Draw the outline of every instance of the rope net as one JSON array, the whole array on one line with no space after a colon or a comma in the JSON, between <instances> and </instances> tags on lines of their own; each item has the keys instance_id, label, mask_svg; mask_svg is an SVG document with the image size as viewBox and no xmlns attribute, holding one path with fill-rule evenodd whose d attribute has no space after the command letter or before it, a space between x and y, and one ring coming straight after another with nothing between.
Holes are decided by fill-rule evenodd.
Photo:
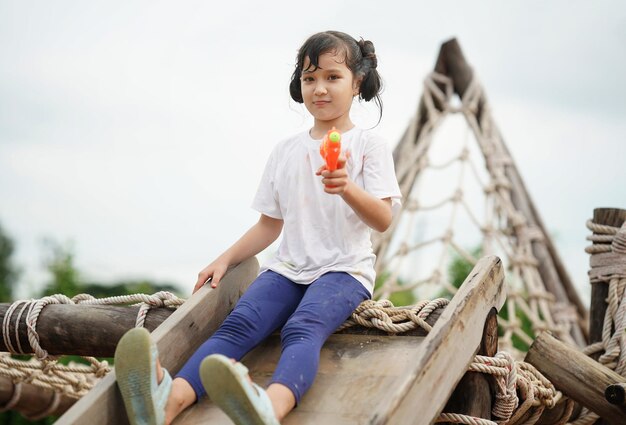
<instances>
[{"instance_id":1,"label":"rope net","mask_svg":"<svg viewBox=\"0 0 626 425\"><path fill-rule=\"evenodd\" d=\"M376 298L390 298L396 293L408 293L418 299L440 296L450 297L456 293L459 282L454 282L454 265L466 263L473 267L481 256L496 255L502 259L506 271L507 303L499 318L501 332L500 347L521 357L538 332L549 330L564 341L581 346L583 341L578 324L579 318L575 307L564 297L557 297L549 291L540 271L540 262L533 248L545 249L546 235L523 208L525 194L520 193L520 181L516 181L513 162L493 121L483 89L475 78L470 83L461 101L453 97L453 81L444 75L432 73L424 80L424 90L417 116L413 119L394 153L397 173L404 199L403 208L386 233L374 235L373 244L378 258L377 273L380 278L375 293ZM465 137L454 136L454 130L465 126ZM444 120L453 127L441 125Z\"/></svg>"}]
</instances>

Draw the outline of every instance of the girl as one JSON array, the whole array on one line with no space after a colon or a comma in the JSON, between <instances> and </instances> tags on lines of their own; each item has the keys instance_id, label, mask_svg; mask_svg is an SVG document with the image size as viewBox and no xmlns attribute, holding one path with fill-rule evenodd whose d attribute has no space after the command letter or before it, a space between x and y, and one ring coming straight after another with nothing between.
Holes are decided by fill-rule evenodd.
<instances>
[{"instance_id":1,"label":"girl","mask_svg":"<svg viewBox=\"0 0 626 425\"><path fill-rule=\"evenodd\" d=\"M146 329L132 329L121 339L116 352L116 372L131 424L169 424L179 413L206 394L238 424L277 424L295 407L312 384L317 371L321 347L329 335L344 322L361 302L371 297L375 278L373 254L370 241L371 228L381 232L388 228L401 197L390 152L385 142L372 132L354 127L349 114L355 96L366 101L374 100L382 112L380 97L381 84L374 47L370 41L356 40L343 32L328 31L312 35L300 48L289 88L292 98L306 107L314 119L310 130L281 141L271 153L252 205L260 214L259 220L232 246L199 273L194 292L208 282L216 289L228 267L259 253L283 234L277 254L262 267L259 275L215 334L196 351L173 381L159 364L155 348ZM251 381L244 366L236 362L281 326L282 353L268 389L262 389ZM346 153L340 157L338 170L326 170L319 152L320 141L332 126L342 132L342 147Z\"/></svg>"}]
</instances>

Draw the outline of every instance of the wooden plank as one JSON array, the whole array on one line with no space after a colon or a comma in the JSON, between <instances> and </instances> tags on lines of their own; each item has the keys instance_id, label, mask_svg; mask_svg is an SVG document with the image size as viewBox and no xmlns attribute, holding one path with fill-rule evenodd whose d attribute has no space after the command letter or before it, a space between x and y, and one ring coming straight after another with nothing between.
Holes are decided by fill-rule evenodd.
<instances>
[{"instance_id":1,"label":"wooden plank","mask_svg":"<svg viewBox=\"0 0 626 425\"><path fill-rule=\"evenodd\" d=\"M381 392L393 387L398 379L403 376L413 363L423 337L405 336L383 336L348 334L335 334L330 336L321 351L319 370L314 383L297 408L282 423L287 425L306 424L320 424L323 418L330 424L365 423L369 416L369 412L381 396ZM280 336L273 335L245 357L242 361L249 369L253 380L261 385L268 384L280 356ZM178 425L188 425L200 423L223 424L231 424L230 420L214 405L205 397L199 403L183 412L173 424Z\"/></svg>"},{"instance_id":2,"label":"wooden plank","mask_svg":"<svg viewBox=\"0 0 626 425\"><path fill-rule=\"evenodd\" d=\"M211 289L209 284L202 288L189 299L152 333L160 353L160 359L164 367L173 372L179 370L192 353L216 330L244 291L257 275L259 266L256 258L252 258L231 269L225 276L217 289ZM128 424L123 403L116 384L114 371L99 383L56 422L57 425L80 424L91 425Z\"/></svg>"},{"instance_id":3,"label":"wooden plank","mask_svg":"<svg viewBox=\"0 0 626 425\"><path fill-rule=\"evenodd\" d=\"M609 385L626 381L626 377L620 375L596 362L578 350L563 343L555 338L548 332L544 331L536 337L526 356L525 361L533 365L561 391L574 400L590 409L612 424L626 424L626 410L622 407L611 404L605 399L604 392Z\"/></svg>"},{"instance_id":4,"label":"wooden plank","mask_svg":"<svg viewBox=\"0 0 626 425\"><path fill-rule=\"evenodd\" d=\"M77 355L99 357L113 357L115 349L119 340L125 332L134 327L139 307L120 306L52 304L46 306L41 312L37 321L37 332L40 346L51 355ZM173 313L173 309L163 308L151 308L146 317L145 328L152 331ZM30 349L26 324L27 314L22 314L18 328L21 348L26 351ZM17 347L14 337L17 314L13 314L10 322L13 345ZM7 311L11 304L0 304L0 323L4 320ZM0 338L0 351L9 352L4 340Z\"/></svg>"},{"instance_id":5,"label":"wooden plank","mask_svg":"<svg viewBox=\"0 0 626 425\"><path fill-rule=\"evenodd\" d=\"M457 413L474 417L488 419L492 419L492 413L493 399L491 391L491 385L492 377L486 374L467 371L455 389L452 395L448 401L443 411L447 413ZM498 335L497 310L493 307L489 313L485 322L482 339L477 354L484 356L494 357L498 350ZM452 423L443 423L445 425Z\"/></svg>"},{"instance_id":6,"label":"wooden plank","mask_svg":"<svg viewBox=\"0 0 626 425\"><path fill-rule=\"evenodd\" d=\"M493 256L483 258L478 262L436 324L420 346L411 365L392 387L378 395L382 398L373 409L369 424L428 424L438 417L457 384L464 375L478 348L483 334L483 326L488 315L492 308L500 309L505 299L503 282L504 276L500 259Z\"/></svg>"}]
</instances>

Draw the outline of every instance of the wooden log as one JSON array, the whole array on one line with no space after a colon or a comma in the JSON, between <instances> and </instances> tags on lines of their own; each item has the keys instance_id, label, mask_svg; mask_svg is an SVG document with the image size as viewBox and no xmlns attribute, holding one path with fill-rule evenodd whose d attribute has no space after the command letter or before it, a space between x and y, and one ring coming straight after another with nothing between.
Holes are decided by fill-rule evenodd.
<instances>
[{"instance_id":1,"label":"wooden log","mask_svg":"<svg viewBox=\"0 0 626 425\"><path fill-rule=\"evenodd\" d=\"M591 282L590 320L589 318L589 340L590 344L602 341L602 334L605 316L608 305L607 301L609 290L609 286L607 282ZM595 208L593 214L593 222L599 224L620 227L626 219L626 210L613 208ZM598 360L602 353L598 352L591 356L594 360ZM595 425L605 425L607 421L599 420ZM600 243L594 242L594 246Z\"/></svg>"},{"instance_id":2,"label":"wooden log","mask_svg":"<svg viewBox=\"0 0 626 425\"><path fill-rule=\"evenodd\" d=\"M613 404L617 405L626 406L626 383L618 383L614 384L608 386L605 391L605 396L606 400Z\"/></svg>"},{"instance_id":3,"label":"wooden log","mask_svg":"<svg viewBox=\"0 0 626 425\"><path fill-rule=\"evenodd\" d=\"M258 260L251 258L229 270L217 288L213 290L208 284L201 288L152 333L153 339L157 345L162 365L173 373L179 370L192 353L218 328L243 293L258 274ZM128 424L122 399L116 384L115 372L112 372L100 382L57 421L55 425L83 424L87 425Z\"/></svg>"},{"instance_id":4,"label":"wooden log","mask_svg":"<svg viewBox=\"0 0 626 425\"><path fill-rule=\"evenodd\" d=\"M498 351L498 324L497 320L498 310L493 306L487 317L483 331L483 335L478 352L478 354L490 357L494 357Z\"/></svg>"},{"instance_id":5,"label":"wooden log","mask_svg":"<svg viewBox=\"0 0 626 425\"><path fill-rule=\"evenodd\" d=\"M8 377L0 376L0 408L6 408L18 412L28 419L33 421L39 419L44 416L53 415L57 416L62 414L70 408L76 401L76 399L61 395L55 407L52 406L55 400L54 391L26 383L20 383L19 396L9 405L16 390L16 385Z\"/></svg>"},{"instance_id":6,"label":"wooden log","mask_svg":"<svg viewBox=\"0 0 626 425\"><path fill-rule=\"evenodd\" d=\"M567 345L553 337L549 332L543 332L538 335L527 353L525 361L533 365L561 391L569 397L593 411L612 424L626 424L626 409L608 403L604 396L604 391L607 386L619 382L626 382L625 378L596 362L576 349Z\"/></svg>"},{"instance_id":7,"label":"wooden log","mask_svg":"<svg viewBox=\"0 0 626 425\"><path fill-rule=\"evenodd\" d=\"M64 305L51 304L45 307L38 318L37 330L40 346L51 355L76 355L100 357L113 357L115 349L119 340L124 333L135 326L135 321L139 307L108 306ZM153 308L147 313L145 325L146 329L152 331L171 315L174 310L167 308ZM368 328L357 325L338 332L346 334L379 335L386 335L386 332L375 328ZM33 350L26 350L29 346L26 322L26 316L22 315L18 329L21 346L27 355ZM444 309L439 308L432 312L426 320L432 327ZM415 336L426 336L426 331L418 328L400 335ZM11 304L0 304L0 323L4 320L5 314ZM4 340L0 338L0 351L6 352L10 351L6 345ZM11 334L14 334L16 313L11 321Z\"/></svg>"},{"instance_id":8,"label":"wooden log","mask_svg":"<svg viewBox=\"0 0 626 425\"><path fill-rule=\"evenodd\" d=\"M456 386L465 373L476 352L475 347L480 345L484 329L473 324L484 323L492 308L500 309L504 302L505 296L503 288L504 276L500 259L492 256L482 258L476 265L420 347L412 367L407 370L405 375L396 381L394 387L382 394L378 403L372 410L370 424L430 424L441 412Z\"/></svg>"},{"instance_id":9,"label":"wooden log","mask_svg":"<svg viewBox=\"0 0 626 425\"><path fill-rule=\"evenodd\" d=\"M77 305L61 304L52 304L45 307L40 313L37 323L37 332L40 346L51 355L77 355L101 357L113 357L117 342L126 331L134 327L139 307L122 306ZM174 310L167 308L151 308L146 316L145 327L152 332L160 324L172 314ZM25 313L21 318L18 328L19 340L25 355L33 352L28 341ZM11 320L11 333L14 348L18 346L15 341L15 326L18 314L13 313ZM0 322L3 321L10 304L0 304ZM4 340L0 338L0 351L9 352Z\"/></svg>"},{"instance_id":10,"label":"wooden log","mask_svg":"<svg viewBox=\"0 0 626 425\"><path fill-rule=\"evenodd\" d=\"M608 283L602 282L597 282L592 284L591 293L589 334L590 336L590 343L595 343L602 340L602 332L606 310L608 306L607 301L609 288ZM626 210L613 208L596 208L593 214L593 222L597 224L619 227L626 221ZM593 356L596 360L600 357L600 352Z\"/></svg>"},{"instance_id":11,"label":"wooden log","mask_svg":"<svg viewBox=\"0 0 626 425\"><path fill-rule=\"evenodd\" d=\"M562 399L551 409L545 409L539 419L537 420L536 425L553 425L557 423L562 423L562 417L567 414L567 402ZM569 399L567 401L574 403L573 409L569 417L568 423L571 422L581 414L582 406ZM524 420L529 418L522 418L516 423L525 423Z\"/></svg>"}]
</instances>

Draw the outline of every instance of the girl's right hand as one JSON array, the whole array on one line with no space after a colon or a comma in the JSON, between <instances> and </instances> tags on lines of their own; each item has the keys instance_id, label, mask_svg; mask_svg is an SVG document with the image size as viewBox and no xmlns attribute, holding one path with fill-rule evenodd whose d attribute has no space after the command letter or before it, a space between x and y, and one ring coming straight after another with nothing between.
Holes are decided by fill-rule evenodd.
<instances>
[{"instance_id":1,"label":"girl's right hand","mask_svg":"<svg viewBox=\"0 0 626 425\"><path fill-rule=\"evenodd\" d=\"M219 259L217 259L202 270L198 275L198 279L195 285L192 293L196 292L203 286L210 281L211 287L215 289L226 272L228 268L228 263Z\"/></svg>"}]
</instances>

